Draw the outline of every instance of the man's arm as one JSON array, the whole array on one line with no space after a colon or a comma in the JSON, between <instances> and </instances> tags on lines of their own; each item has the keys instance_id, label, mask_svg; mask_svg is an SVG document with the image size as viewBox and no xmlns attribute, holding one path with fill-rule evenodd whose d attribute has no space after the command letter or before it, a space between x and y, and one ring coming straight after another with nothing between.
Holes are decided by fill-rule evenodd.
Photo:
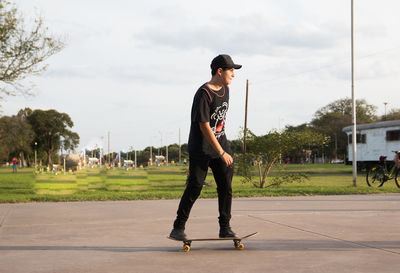
<instances>
[{"instance_id":1,"label":"man's arm","mask_svg":"<svg viewBox=\"0 0 400 273\"><path fill-rule=\"evenodd\" d=\"M231 166L233 163L233 158L229 154L225 152L219 143L214 134L209 124L209 122L199 122L200 129L206 139L212 147L221 157L226 164L227 166Z\"/></svg>"}]
</instances>

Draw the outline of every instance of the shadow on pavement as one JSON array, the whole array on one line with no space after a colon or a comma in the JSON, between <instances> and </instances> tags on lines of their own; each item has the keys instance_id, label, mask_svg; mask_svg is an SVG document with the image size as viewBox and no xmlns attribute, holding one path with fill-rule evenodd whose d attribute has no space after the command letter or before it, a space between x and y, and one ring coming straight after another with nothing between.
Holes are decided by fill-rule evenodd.
<instances>
[{"instance_id":1,"label":"shadow on pavement","mask_svg":"<svg viewBox=\"0 0 400 273\"><path fill-rule=\"evenodd\" d=\"M116 252L172 252L176 251L176 247L123 247L101 246L0 246L0 252L3 251L93 251Z\"/></svg>"},{"instance_id":2,"label":"shadow on pavement","mask_svg":"<svg viewBox=\"0 0 400 273\"><path fill-rule=\"evenodd\" d=\"M350 241L318 240L251 240L253 241L244 242L245 246L245 251L330 251L342 251L367 248L372 248L390 252L400 254L400 241ZM110 246L0 246L0 252L3 251L93 251L116 252L175 252L183 250L179 243L170 247L138 246L126 247ZM195 242L191 244L193 250L209 249L218 250L230 250L237 251L233 247L226 243L206 242Z\"/></svg>"}]
</instances>

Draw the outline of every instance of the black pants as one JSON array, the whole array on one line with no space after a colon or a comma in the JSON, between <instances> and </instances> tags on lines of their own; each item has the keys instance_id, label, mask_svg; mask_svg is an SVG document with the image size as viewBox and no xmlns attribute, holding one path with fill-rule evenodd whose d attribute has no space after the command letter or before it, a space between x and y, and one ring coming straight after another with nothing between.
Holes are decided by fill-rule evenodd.
<instances>
[{"instance_id":1,"label":"black pants","mask_svg":"<svg viewBox=\"0 0 400 273\"><path fill-rule=\"evenodd\" d=\"M231 218L232 188L233 166L227 167L224 161L220 158L210 159L198 159L190 158L189 165L189 176L187 182L186 188L180 202L177 213L177 217L174 223L174 228L184 229L186 221L188 220L191 209L201 192L209 167L211 168L217 185L219 212L219 223L221 227L229 226L229 222Z\"/></svg>"}]
</instances>

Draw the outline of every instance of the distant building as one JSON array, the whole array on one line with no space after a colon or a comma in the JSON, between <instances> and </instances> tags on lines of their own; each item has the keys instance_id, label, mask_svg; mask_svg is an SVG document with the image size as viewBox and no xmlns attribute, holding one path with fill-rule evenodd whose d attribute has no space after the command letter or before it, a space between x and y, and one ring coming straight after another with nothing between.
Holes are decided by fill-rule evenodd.
<instances>
[{"instance_id":1,"label":"distant building","mask_svg":"<svg viewBox=\"0 0 400 273\"><path fill-rule=\"evenodd\" d=\"M359 170L366 168L379 161L379 156L386 156L388 161L392 161L394 155L393 151L397 151L400 150L400 120L395 120L393 121L386 121L367 124L357 125L357 167ZM342 129L348 135L348 158L347 162L351 164L353 160L352 126L349 126Z\"/></svg>"},{"instance_id":2,"label":"distant building","mask_svg":"<svg viewBox=\"0 0 400 273\"><path fill-rule=\"evenodd\" d=\"M163 163L165 162L165 157L161 155L159 156L155 156L155 164L158 166L162 165L160 164Z\"/></svg>"},{"instance_id":3,"label":"distant building","mask_svg":"<svg viewBox=\"0 0 400 273\"><path fill-rule=\"evenodd\" d=\"M130 168L136 167L134 165L134 161L132 160L124 160L124 164L123 166L125 169Z\"/></svg>"}]
</instances>

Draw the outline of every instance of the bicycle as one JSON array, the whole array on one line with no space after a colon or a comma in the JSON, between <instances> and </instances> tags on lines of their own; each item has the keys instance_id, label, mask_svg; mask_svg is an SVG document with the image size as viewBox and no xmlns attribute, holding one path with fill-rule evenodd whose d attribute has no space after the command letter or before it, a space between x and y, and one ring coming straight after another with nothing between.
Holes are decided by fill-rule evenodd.
<instances>
[{"instance_id":1,"label":"bicycle","mask_svg":"<svg viewBox=\"0 0 400 273\"><path fill-rule=\"evenodd\" d=\"M388 167L386 161L387 156L381 156L380 159L379 163L371 167L368 171L366 177L366 181L369 187L382 187L384 183L392 179L394 179L396 184L399 189L400 187L400 169L397 168L395 163L389 172ZM399 155L399 151L392 151L396 154Z\"/></svg>"}]
</instances>

